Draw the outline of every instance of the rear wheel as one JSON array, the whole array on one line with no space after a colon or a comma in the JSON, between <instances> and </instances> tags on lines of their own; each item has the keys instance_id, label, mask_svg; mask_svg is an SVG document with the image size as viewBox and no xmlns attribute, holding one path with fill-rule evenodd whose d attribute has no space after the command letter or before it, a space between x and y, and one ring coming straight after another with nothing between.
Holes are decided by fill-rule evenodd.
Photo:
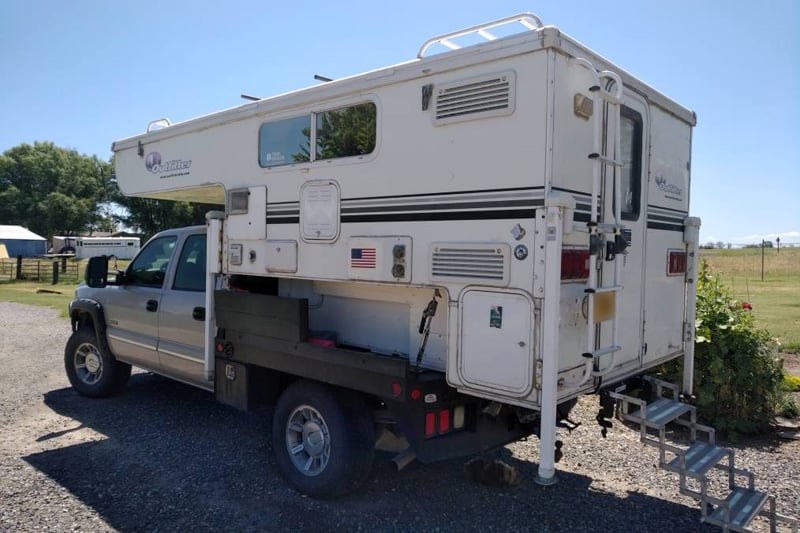
<instances>
[{"instance_id":1,"label":"rear wheel","mask_svg":"<svg viewBox=\"0 0 800 533\"><path fill-rule=\"evenodd\" d=\"M76 391L85 396L94 397L105 397L118 392L126 385L131 373L131 366L118 361L108 352L100 348L94 331L88 328L81 328L73 333L67 343L65 351L65 370L71 384Z\"/></svg>"},{"instance_id":2,"label":"rear wheel","mask_svg":"<svg viewBox=\"0 0 800 533\"><path fill-rule=\"evenodd\" d=\"M272 443L280 473L293 488L314 497L325 498L341 496L355 490L367 477L373 460L375 439L374 428L370 414L360 397L355 393L339 390L309 381L300 381L290 386L281 396L276 406L273 420Z\"/></svg>"}]
</instances>

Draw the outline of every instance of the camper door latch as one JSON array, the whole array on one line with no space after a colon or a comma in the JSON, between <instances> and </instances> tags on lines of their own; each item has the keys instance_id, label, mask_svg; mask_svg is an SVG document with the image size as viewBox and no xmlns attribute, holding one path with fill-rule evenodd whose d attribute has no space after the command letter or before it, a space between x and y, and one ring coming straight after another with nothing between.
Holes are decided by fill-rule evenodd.
<instances>
[{"instance_id":1,"label":"camper door latch","mask_svg":"<svg viewBox=\"0 0 800 533\"><path fill-rule=\"evenodd\" d=\"M606 254L605 261L613 261L617 254L621 254L625 252L628 247L628 241L624 236L620 234L616 234L613 241L606 241Z\"/></svg>"}]
</instances>

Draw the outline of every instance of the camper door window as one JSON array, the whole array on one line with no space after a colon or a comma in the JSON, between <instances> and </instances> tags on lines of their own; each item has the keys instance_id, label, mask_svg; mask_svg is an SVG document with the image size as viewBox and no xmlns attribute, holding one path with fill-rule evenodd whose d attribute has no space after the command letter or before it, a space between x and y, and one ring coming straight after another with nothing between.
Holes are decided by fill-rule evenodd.
<instances>
[{"instance_id":1,"label":"camper door window","mask_svg":"<svg viewBox=\"0 0 800 533\"><path fill-rule=\"evenodd\" d=\"M642 119L639 113L623 106L621 113L621 160L624 165L621 169L621 197L622 201L621 212L623 220L638 220L640 211L641 196L642 154Z\"/></svg>"}]
</instances>

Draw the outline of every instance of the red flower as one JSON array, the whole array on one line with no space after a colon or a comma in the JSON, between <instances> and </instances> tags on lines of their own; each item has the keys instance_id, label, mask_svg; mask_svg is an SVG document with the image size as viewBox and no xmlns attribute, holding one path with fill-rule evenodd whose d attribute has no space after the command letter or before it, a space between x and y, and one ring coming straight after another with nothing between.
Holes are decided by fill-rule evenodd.
<instances>
[{"instance_id":1,"label":"red flower","mask_svg":"<svg viewBox=\"0 0 800 533\"><path fill-rule=\"evenodd\" d=\"M746 310L752 310L752 305L746 302L743 302L742 304L742 308Z\"/></svg>"}]
</instances>

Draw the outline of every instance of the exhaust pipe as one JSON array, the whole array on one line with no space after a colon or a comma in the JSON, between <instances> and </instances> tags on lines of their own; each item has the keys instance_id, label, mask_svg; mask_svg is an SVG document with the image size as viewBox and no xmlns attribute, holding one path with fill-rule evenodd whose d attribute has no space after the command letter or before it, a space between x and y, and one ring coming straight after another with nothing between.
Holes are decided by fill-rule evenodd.
<instances>
[{"instance_id":1,"label":"exhaust pipe","mask_svg":"<svg viewBox=\"0 0 800 533\"><path fill-rule=\"evenodd\" d=\"M396 467L398 472L410 464L416 457L416 453L410 448L409 448L395 456L392 460Z\"/></svg>"}]
</instances>

